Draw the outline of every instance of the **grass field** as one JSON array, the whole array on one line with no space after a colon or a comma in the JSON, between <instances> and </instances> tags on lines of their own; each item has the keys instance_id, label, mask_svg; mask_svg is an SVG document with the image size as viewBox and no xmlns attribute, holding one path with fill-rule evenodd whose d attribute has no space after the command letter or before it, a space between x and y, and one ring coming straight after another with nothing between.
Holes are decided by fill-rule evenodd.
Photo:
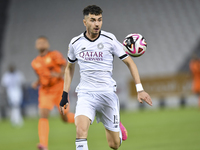
<instances>
[{"instance_id":1,"label":"grass field","mask_svg":"<svg viewBox=\"0 0 200 150\"><path fill-rule=\"evenodd\" d=\"M123 123L126 127L128 131L129 135L127 141L123 142L121 147L118 149L123 150L200 150L200 110L196 108L185 108L183 109L171 109L152 111L153 110L134 112L121 112L121 119ZM0 122L0 150L36 150L36 143L38 143L37 127L38 119L28 119L27 117L23 128L14 128L10 125L9 121L4 121ZM60 121L59 117L51 117L50 122L49 150L75 150L75 126L72 124L65 124ZM105 133L104 128L102 124L97 124L95 121L94 124L90 127L88 139L89 149L92 150L109 150L105 137Z\"/></svg>"}]
</instances>

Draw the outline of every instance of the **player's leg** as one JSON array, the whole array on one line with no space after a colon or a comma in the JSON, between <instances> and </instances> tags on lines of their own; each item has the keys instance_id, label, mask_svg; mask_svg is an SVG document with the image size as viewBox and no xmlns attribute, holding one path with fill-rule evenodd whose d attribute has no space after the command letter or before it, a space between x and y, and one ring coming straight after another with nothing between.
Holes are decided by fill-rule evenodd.
<instances>
[{"instance_id":1,"label":"player's leg","mask_svg":"<svg viewBox=\"0 0 200 150\"><path fill-rule=\"evenodd\" d=\"M60 114L63 121L67 123L74 123L74 113L68 112L67 112L63 115L61 112ZM58 109L59 109L59 108L58 107Z\"/></svg>"},{"instance_id":2,"label":"player's leg","mask_svg":"<svg viewBox=\"0 0 200 150\"><path fill-rule=\"evenodd\" d=\"M10 116L10 120L12 125L15 126L15 110L14 106L11 106L10 109L11 111Z\"/></svg>"},{"instance_id":3,"label":"player's leg","mask_svg":"<svg viewBox=\"0 0 200 150\"><path fill-rule=\"evenodd\" d=\"M107 129L106 130L106 136L108 143L109 147L115 150L116 150L120 147L121 143L120 132L114 132Z\"/></svg>"},{"instance_id":4,"label":"player's leg","mask_svg":"<svg viewBox=\"0 0 200 150\"><path fill-rule=\"evenodd\" d=\"M66 107L68 108L64 110L64 114L61 113L59 105L60 103L60 98L59 100L57 96L56 98L56 102L55 103L57 104L55 104L60 113L61 118L64 122L69 123L74 123L74 118L75 114L70 112L69 113L70 107L70 102L69 105Z\"/></svg>"},{"instance_id":5,"label":"player's leg","mask_svg":"<svg viewBox=\"0 0 200 150\"><path fill-rule=\"evenodd\" d=\"M14 106L16 110L15 114L16 122L18 126L22 126L23 124L23 118L21 113L21 109L22 97L20 96L18 97L16 97L15 100L15 105Z\"/></svg>"},{"instance_id":6,"label":"player's leg","mask_svg":"<svg viewBox=\"0 0 200 150\"><path fill-rule=\"evenodd\" d=\"M124 129L126 131L125 127L121 124L119 114L119 101L117 96L115 92L112 92L108 93L97 93L96 96L99 102L99 108L103 108L104 109L99 109L96 115L97 121L103 123L106 129L106 135L108 143L109 146L113 149L118 149L121 144L123 138L124 140L125 138L126 137L122 137L124 133Z\"/></svg>"},{"instance_id":7,"label":"player's leg","mask_svg":"<svg viewBox=\"0 0 200 150\"><path fill-rule=\"evenodd\" d=\"M106 130L106 135L108 143L110 148L114 149L118 149L122 142L122 139L124 142L127 138L127 131L125 127L123 126L121 122L120 121L119 127L120 125L120 131L118 132L114 132L107 129Z\"/></svg>"},{"instance_id":8,"label":"player's leg","mask_svg":"<svg viewBox=\"0 0 200 150\"><path fill-rule=\"evenodd\" d=\"M70 101L69 104L67 107L68 108L64 110L64 114L61 113L60 108L60 102L62 95L63 87L64 83L62 82L61 82L59 83L56 85L55 84L54 90L55 88L54 92L55 91L53 95L54 103L58 109L60 113L61 117L62 120L67 123L74 123L74 113L69 112L70 108ZM69 96L68 99L69 101Z\"/></svg>"},{"instance_id":9,"label":"player's leg","mask_svg":"<svg viewBox=\"0 0 200 150\"><path fill-rule=\"evenodd\" d=\"M11 100L13 99L9 99L10 109L11 110L10 117L11 124L14 126L16 125L16 122L15 119L16 121L15 116L16 112L15 111L15 105L14 101Z\"/></svg>"},{"instance_id":10,"label":"player's leg","mask_svg":"<svg viewBox=\"0 0 200 150\"><path fill-rule=\"evenodd\" d=\"M95 115L95 104L96 104L94 99L93 98L92 94L86 93L78 93L78 99L76 107L75 119L76 133L76 150L88 150L87 139L88 132L90 124L93 122Z\"/></svg>"},{"instance_id":11,"label":"player's leg","mask_svg":"<svg viewBox=\"0 0 200 150\"><path fill-rule=\"evenodd\" d=\"M48 119L50 112L50 110L45 108L39 108L39 117L40 117L38 125L38 129L39 139L40 143L38 145L38 149L43 150L47 150L48 144L49 128L49 123Z\"/></svg>"},{"instance_id":12,"label":"player's leg","mask_svg":"<svg viewBox=\"0 0 200 150\"><path fill-rule=\"evenodd\" d=\"M39 106L38 104L39 110L39 117L40 117L38 125L38 129L39 139L40 143L38 145L38 149L41 150L47 150L48 144L49 128L49 123L48 118L51 110L53 109L54 105L51 93L47 93L46 91L39 90Z\"/></svg>"},{"instance_id":13,"label":"player's leg","mask_svg":"<svg viewBox=\"0 0 200 150\"><path fill-rule=\"evenodd\" d=\"M120 120L120 131L122 138L123 142L124 141L128 138L128 133L126 129L121 122Z\"/></svg>"},{"instance_id":14,"label":"player's leg","mask_svg":"<svg viewBox=\"0 0 200 150\"><path fill-rule=\"evenodd\" d=\"M23 125L23 121L21 113L20 106L15 106L14 109L16 111L13 112L14 114L13 113L15 121L15 125L17 125L19 127Z\"/></svg>"},{"instance_id":15,"label":"player's leg","mask_svg":"<svg viewBox=\"0 0 200 150\"><path fill-rule=\"evenodd\" d=\"M75 118L76 134L76 150L88 150L87 139L88 132L91 121L90 120L87 116L81 115L80 115Z\"/></svg>"},{"instance_id":16,"label":"player's leg","mask_svg":"<svg viewBox=\"0 0 200 150\"><path fill-rule=\"evenodd\" d=\"M21 103L19 95L18 97L13 97L9 98L9 102L11 107L11 115L10 113L11 117L11 122L13 126L17 126L19 127L23 125L23 121L20 108Z\"/></svg>"}]
</instances>

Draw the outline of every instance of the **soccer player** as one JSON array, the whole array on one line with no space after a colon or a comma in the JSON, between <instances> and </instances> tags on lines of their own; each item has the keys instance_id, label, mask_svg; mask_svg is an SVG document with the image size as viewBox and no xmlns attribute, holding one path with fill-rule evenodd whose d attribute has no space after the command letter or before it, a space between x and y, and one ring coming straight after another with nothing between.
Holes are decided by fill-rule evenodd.
<instances>
[{"instance_id":1,"label":"soccer player","mask_svg":"<svg viewBox=\"0 0 200 150\"><path fill-rule=\"evenodd\" d=\"M127 55L124 51L121 43L117 41L116 37L112 34L101 30L102 24L102 9L96 5L92 5L86 7L83 11L84 18L83 22L86 28L86 31L80 35L72 39L69 45L68 58L68 62L67 66L65 70L64 81L64 89L61 102L60 101L61 112L64 112L68 104L68 94L73 76L75 67L75 62L77 61L79 65L80 69L80 82L75 91L78 92L78 99L76 107L75 117L76 133L76 150L88 150L87 140L88 130L90 125L94 121L95 115L98 122L102 122L105 128L107 140L110 148L114 149L118 149L121 144L122 140L126 140L127 136L127 132L124 126L120 123L119 108L119 101L117 96L115 92L116 90L116 83L112 77L113 63L113 59L114 55L118 57L127 65L135 81L138 94L138 99L141 104L143 100L150 105L153 105L150 96L143 90L137 68L131 57Z\"/></svg>"},{"instance_id":2,"label":"soccer player","mask_svg":"<svg viewBox=\"0 0 200 150\"><path fill-rule=\"evenodd\" d=\"M21 112L21 105L23 101L24 88L25 82L25 78L23 74L23 73L16 69L15 65L11 64L10 66L9 64L8 70L7 72L3 74L2 80L1 83L2 85L5 89L10 107L11 112L10 115L11 118L10 119L13 126L17 126L19 127L23 125L23 118Z\"/></svg>"},{"instance_id":3,"label":"soccer player","mask_svg":"<svg viewBox=\"0 0 200 150\"><path fill-rule=\"evenodd\" d=\"M198 55L194 54L191 61L190 62L190 69L192 73L193 77L193 81L192 90L196 95L197 93L198 99L198 105L200 108L200 59L196 56Z\"/></svg>"},{"instance_id":4,"label":"soccer player","mask_svg":"<svg viewBox=\"0 0 200 150\"><path fill-rule=\"evenodd\" d=\"M48 144L49 124L48 119L50 111L52 110L54 106L58 106L56 107L59 108L60 99L62 95L63 86L64 80L63 81L64 70L66 66L66 61L64 57L63 57L61 53L55 50L50 52L49 48L50 46L47 38L43 36L40 36L36 41L36 49L38 50L39 54L32 62L31 64L34 70L38 76L38 80L32 83L32 88L37 89L38 85L39 87L39 106L38 104L39 110L39 115L40 117L38 127L39 139L40 143L38 145L38 149L41 150L47 150ZM72 123L74 122L74 114L69 112L69 108L67 109L66 109L64 113L61 113L62 120L65 122Z\"/></svg>"}]
</instances>

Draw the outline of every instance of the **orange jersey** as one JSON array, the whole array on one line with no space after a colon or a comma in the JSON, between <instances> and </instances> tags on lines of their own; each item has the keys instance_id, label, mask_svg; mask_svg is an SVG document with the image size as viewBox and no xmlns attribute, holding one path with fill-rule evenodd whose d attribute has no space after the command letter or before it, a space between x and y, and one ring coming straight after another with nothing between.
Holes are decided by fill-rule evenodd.
<instances>
[{"instance_id":1,"label":"orange jersey","mask_svg":"<svg viewBox=\"0 0 200 150\"><path fill-rule=\"evenodd\" d=\"M198 93L200 93L200 60L192 60L190 63L190 69L193 75L193 92Z\"/></svg>"},{"instance_id":2,"label":"orange jersey","mask_svg":"<svg viewBox=\"0 0 200 150\"><path fill-rule=\"evenodd\" d=\"M51 74L51 72L55 72L60 73L61 71L61 66L66 65L66 60L61 53L55 50L54 51L50 51L44 56L38 56L33 60L31 64L33 68L37 74L39 78L40 84L40 90L46 90L51 91L51 88L55 88L53 89L56 90L57 84L61 82L63 82L63 78L52 77Z\"/></svg>"}]
</instances>

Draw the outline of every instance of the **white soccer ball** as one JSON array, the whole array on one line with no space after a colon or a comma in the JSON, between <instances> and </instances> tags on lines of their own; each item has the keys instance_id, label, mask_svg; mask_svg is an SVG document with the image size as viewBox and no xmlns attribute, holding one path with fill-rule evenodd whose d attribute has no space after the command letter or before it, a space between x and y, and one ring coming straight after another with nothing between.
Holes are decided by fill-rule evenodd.
<instances>
[{"instance_id":1,"label":"white soccer ball","mask_svg":"<svg viewBox=\"0 0 200 150\"><path fill-rule=\"evenodd\" d=\"M126 53L133 57L138 57L145 53L147 46L147 44L144 37L140 34L136 33L132 33L134 34L130 34L126 36L123 42L123 48Z\"/></svg>"}]
</instances>

